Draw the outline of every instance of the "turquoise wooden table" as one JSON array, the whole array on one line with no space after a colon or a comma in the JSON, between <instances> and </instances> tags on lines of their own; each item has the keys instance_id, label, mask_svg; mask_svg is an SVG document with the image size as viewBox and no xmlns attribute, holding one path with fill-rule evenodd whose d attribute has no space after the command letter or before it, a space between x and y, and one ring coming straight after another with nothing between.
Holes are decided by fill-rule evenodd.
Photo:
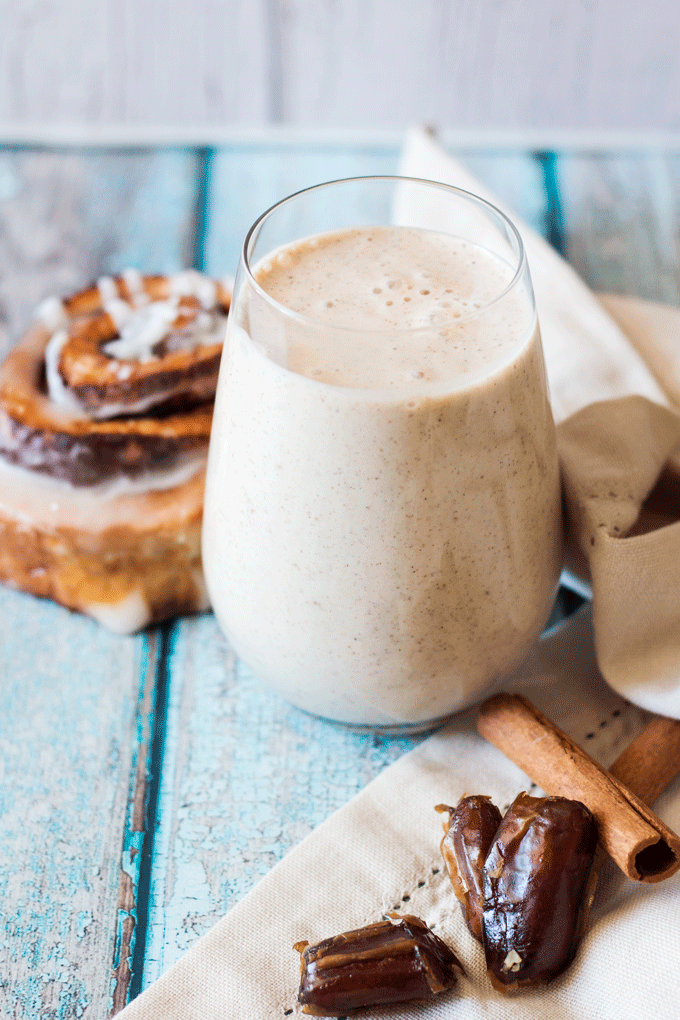
<instances>
[{"instance_id":1,"label":"turquoise wooden table","mask_svg":"<svg viewBox=\"0 0 680 1020\"><path fill-rule=\"evenodd\" d=\"M230 651L210 614L185 620L133 637L114 636L91 621L23 595L0 589L0 1016L22 1018L103 1018L113 1014L163 972L298 841L422 737L391 739L355 734L305 715L266 691ZM129 266L166 273L190 264L217 276L234 273L242 238L253 219L274 201L301 187L337 177L397 171L397 145L277 138L218 147L74 148L0 146L0 342L5 349L15 340L42 296L76 290L96 276ZM670 151L536 151L469 146L455 151L474 173L561 251L593 287L678 304L680 283L680 156Z\"/></svg>"}]
</instances>

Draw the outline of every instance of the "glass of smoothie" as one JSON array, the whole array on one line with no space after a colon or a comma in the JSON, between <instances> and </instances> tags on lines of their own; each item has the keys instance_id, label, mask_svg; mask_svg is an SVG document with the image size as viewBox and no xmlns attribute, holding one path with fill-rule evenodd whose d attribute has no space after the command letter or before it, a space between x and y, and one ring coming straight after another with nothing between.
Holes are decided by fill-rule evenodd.
<instances>
[{"instance_id":1,"label":"glass of smoothie","mask_svg":"<svg viewBox=\"0 0 680 1020\"><path fill-rule=\"evenodd\" d=\"M554 430L535 306L524 248L517 230L498 209L470 193L430 182L380 177L331 182L305 190L278 203L258 218L244 241L221 366L210 447L203 531L203 566L216 617L231 645L257 677L303 710L358 728L398 733L428 728L487 696L516 667L540 634L551 612L561 567L560 489Z\"/></svg>"}]
</instances>

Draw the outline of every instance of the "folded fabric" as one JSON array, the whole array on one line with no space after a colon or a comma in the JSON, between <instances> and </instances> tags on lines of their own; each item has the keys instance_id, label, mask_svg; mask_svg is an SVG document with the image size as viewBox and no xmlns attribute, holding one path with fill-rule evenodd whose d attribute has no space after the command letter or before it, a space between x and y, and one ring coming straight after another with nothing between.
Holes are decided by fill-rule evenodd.
<instances>
[{"instance_id":1,"label":"folded fabric","mask_svg":"<svg viewBox=\"0 0 680 1020\"><path fill-rule=\"evenodd\" d=\"M570 537L587 561L592 586L595 645L599 667L608 683L628 700L657 713L680 719L680 485L664 467L680 444L680 417L667 409L642 397L628 397L589 405L559 426L558 441Z\"/></svg>"},{"instance_id":2,"label":"folded fabric","mask_svg":"<svg viewBox=\"0 0 680 1020\"><path fill-rule=\"evenodd\" d=\"M489 794L502 810L531 781L476 733L472 710L403 757L312 833L177 963L120 1014L127 1020L274 1020L298 1014L299 960L292 944L299 940L314 942L377 920L388 910L420 915L459 955L467 969L456 990L435 1000L363 1011L363 1020L453 1017L459 1019L637 1020L650 1014L662 1020L676 1018L679 989L673 963L680 955L680 884L675 880L652 886L630 882L610 863L602 873L587 933L572 968L550 985L509 999L494 991L485 973L483 953L466 928L440 855L441 821L433 806L455 802L466 793ZM519 224L529 252L556 416L562 424L560 438L575 565L590 573L598 657L608 679L643 706L680 715L678 664L680 533L663 497L674 481L662 477L663 468L680 437L678 418L669 407L679 388L671 371L664 387L655 378L666 358L678 370L667 334L680 320L639 302L608 300L608 311L547 244ZM589 606L558 632L541 640L507 686L521 691L606 766L641 730L648 716L605 684L596 663ZM481 194L484 190L422 130L408 136L401 173L459 185ZM671 828L680 828L680 782L676 782L655 807ZM657 349L652 336L660 324L666 334L648 368L642 354ZM432 214L440 229L447 227L436 207ZM630 325L633 344L623 332Z\"/></svg>"}]
</instances>

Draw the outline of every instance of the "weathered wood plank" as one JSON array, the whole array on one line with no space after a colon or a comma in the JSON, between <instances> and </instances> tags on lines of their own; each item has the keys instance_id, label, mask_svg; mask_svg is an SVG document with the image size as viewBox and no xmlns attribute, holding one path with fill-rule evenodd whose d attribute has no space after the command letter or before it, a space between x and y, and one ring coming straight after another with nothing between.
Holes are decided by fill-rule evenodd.
<instances>
[{"instance_id":1,"label":"weathered wood plank","mask_svg":"<svg viewBox=\"0 0 680 1020\"><path fill-rule=\"evenodd\" d=\"M353 147L320 144L303 146L293 149L272 145L234 146L216 150L210 163L207 221L209 225L204 242L204 270L215 275L235 274L242 245L247 231L257 217L273 204L303 188L335 179L374 174L393 174L397 172L398 150L389 148Z\"/></svg>"},{"instance_id":2,"label":"weathered wood plank","mask_svg":"<svg viewBox=\"0 0 680 1020\"><path fill-rule=\"evenodd\" d=\"M157 678L160 658L158 634L132 638L113 636L93 622L28 597L0 589L0 658L3 680L0 701L0 893L5 930L0 939L0 1014L53 1020L108 1016L127 1001L138 931L138 890L143 851L149 852L146 811ZM114 272L130 265L145 270L172 271L192 262L202 155L181 150L133 151L10 149L0 149L0 348L9 344L22 332L37 301L47 294L74 291L102 273Z\"/></svg>"},{"instance_id":3,"label":"weathered wood plank","mask_svg":"<svg viewBox=\"0 0 680 1020\"><path fill-rule=\"evenodd\" d=\"M123 849L124 826L131 794L130 780L143 756L156 664L156 642L154 636L129 638L112 635L93 622L48 603L0 589L0 674L3 678L0 719L0 897L3 931L0 941L0 1015L42 1018L105 1017L109 1011L123 869L135 868L129 852L138 836L139 817L129 818L126 853Z\"/></svg>"},{"instance_id":4,"label":"weathered wood plank","mask_svg":"<svg viewBox=\"0 0 680 1020\"><path fill-rule=\"evenodd\" d=\"M578 154L561 154L556 163L556 179L567 241L566 256L588 284L597 289L676 304L680 294L680 207L677 187L680 174L680 158L657 152L645 153L623 153L610 156Z\"/></svg>"},{"instance_id":5,"label":"weathered wood plank","mask_svg":"<svg viewBox=\"0 0 680 1020\"><path fill-rule=\"evenodd\" d=\"M66 4L49 0L39 5L3 4L3 31L0 37L0 121L54 123L60 120L75 122L220 123L237 120L249 123L267 120L270 91L266 0L203 0L196 4L173 4L171 11L148 0L119 0L113 9L102 0L71 0Z\"/></svg>"},{"instance_id":6,"label":"weathered wood plank","mask_svg":"<svg viewBox=\"0 0 680 1020\"><path fill-rule=\"evenodd\" d=\"M204 243L203 265L207 271L219 276L235 273L244 237L254 220L273 203L299 190L328 180L373 174L395 174L398 169L399 149L327 145L304 145L296 149L259 145L230 147L216 150L210 157L208 169L208 204L205 218L209 224ZM546 206L543 171L539 162L529 154L517 151L490 151L462 150L456 154L475 175L540 233L546 232Z\"/></svg>"},{"instance_id":7,"label":"weathered wood plank","mask_svg":"<svg viewBox=\"0 0 680 1020\"><path fill-rule=\"evenodd\" d=\"M121 850L120 876L115 939L112 961L112 978L110 986L110 1012L113 1016L125 1006L131 993L134 972L143 949L144 931L141 932L142 945L137 946L139 922L146 919L146 889L141 888L140 877L145 855L152 854L154 817L147 812L151 795L150 785L157 779L152 758L154 733L164 720L157 718L158 705L157 690L159 675L164 669L164 646L159 631L151 631L142 640L143 657L135 716L135 735L130 747L129 787ZM117 829L119 820L115 817L112 822L113 831Z\"/></svg>"},{"instance_id":8,"label":"weathered wood plank","mask_svg":"<svg viewBox=\"0 0 680 1020\"><path fill-rule=\"evenodd\" d=\"M520 0L497 0L491 7L471 0L403 0L398 5L391 0L345 0L323 5L311 0L279 0L273 5L280 48L282 121L287 123L400 126L419 121L459 127L562 126L579 128L677 126L678 25L671 0L656 0L645 8L644 18L631 2L619 3L616 19L607 0L576 3L560 0L539 4ZM405 69L395 93L395 68Z\"/></svg>"},{"instance_id":9,"label":"weathered wood plank","mask_svg":"<svg viewBox=\"0 0 680 1020\"><path fill-rule=\"evenodd\" d=\"M676 129L680 121L680 37L675 0L649 0L644 8L630 0L543 0L496 0L490 5L471 0L348 0L211 0L173 5L171 15L151 0L119 0L114 9L101 0L17 4L7 0L2 7L3 31L0 35L0 122L189 124L268 123L403 127L424 121L469 128L543 127Z\"/></svg>"},{"instance_id":10,"label":"weathered wood plank","mask_svg":"<svg viewBox=\"0 0 680 1020\"><path fill-rule=\"evenodd\" d=\"M147 985L166 969L294 845L389 763L415 744L419 738L384 739L356 734L309 716L291 707L263 687L232 654L212 615L178 623L173 633L169 670L170 694L154 856L143 986Z\"/></svg>"},{"instance_id":11,"label":"weathered wood plank","mask_svg":"<svg viewBox=\"0 0 680 1020\"><path fill-rule=\"evenodd\" d=\"M390 739L360 735L303 714L264 688L233 655L211 615L176 624L168 666L169 705L152 877L143 986L147 986L169 966L293 846L390 763L423 738ZM293 153L252 147L219 151L213 158L205 266L210 273L234 272L243 237L252 220L271 203L301 187L336 177L396 172L397 153L313 147ZM503 184L502 196L539 227L544 225L541 168L531 156L509 155L497 170L494 155L466 153L489 179Z\"/></svg>"},{"instance_id":12,"label":"weathered wood plank","mask_svg":"<svg viewBox=\"0 0 680 1020\"><path fill-rule=\"evenodd\" d=\"M36 303L48 294L66 294L80 288L100 274L131 266L144 270L173 271L191 263L194 250L194 221L199 155L179 149L151 151L14 149L0 147L0 353L6 349L26 327Z\"/></svg>"}]
</instances>

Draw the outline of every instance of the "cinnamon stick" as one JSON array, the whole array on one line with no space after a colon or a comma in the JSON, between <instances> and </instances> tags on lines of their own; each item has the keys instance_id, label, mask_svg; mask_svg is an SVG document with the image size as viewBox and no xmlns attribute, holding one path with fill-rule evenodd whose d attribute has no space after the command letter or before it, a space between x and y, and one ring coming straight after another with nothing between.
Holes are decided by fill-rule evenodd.
<instances>
[{"instance_id":1,"label":"cinnamon stick","mask_svg":"<svg viewBox=\"0 0 680 1020\"><path fill-rule=\"evenodd\" d=\"M651 807L666 787L680 772L680 721L657 715L653 717L647 726L629 746L624 750L610 767L609 772L628 787L631 791ZM607 854L600 843L594 862L587 909L593 900L599 873L607 860Z\"/></svg>"},{"instance_id":2,"label":"cinnamon stick","mask_svg":"<svg viewBox=\"0 0 680 1020\"><path fill-rule=\"evenodd\" d=\"M680 773L680 721L662 716L656 715L634 741L627 747L610 767L609 772L623 783L647 805L652 806L672 780Z\"/></svg>"},{"instance_id":3,"label":"cinnamon stick","mask_svg":"<svg viewBox=\"0 0 680 1020\"><path fill-rule=\"evenodd\" d=\"M645 882L660 882L680 870L680 838L653 813L642 798L654 799L680 769L680 724L674 725L672 720L657 720L649 735L644 733L620 757L610 771L605 770L530 702L520 695L499 694L489 699L480 706L477 726L480 734L510 758L549 794L581 801L591 810L597 820L600 842L606 851L628 877ZM623 779L627 779L636 790L625 784Z\"/></svg>"}]
</instances>

